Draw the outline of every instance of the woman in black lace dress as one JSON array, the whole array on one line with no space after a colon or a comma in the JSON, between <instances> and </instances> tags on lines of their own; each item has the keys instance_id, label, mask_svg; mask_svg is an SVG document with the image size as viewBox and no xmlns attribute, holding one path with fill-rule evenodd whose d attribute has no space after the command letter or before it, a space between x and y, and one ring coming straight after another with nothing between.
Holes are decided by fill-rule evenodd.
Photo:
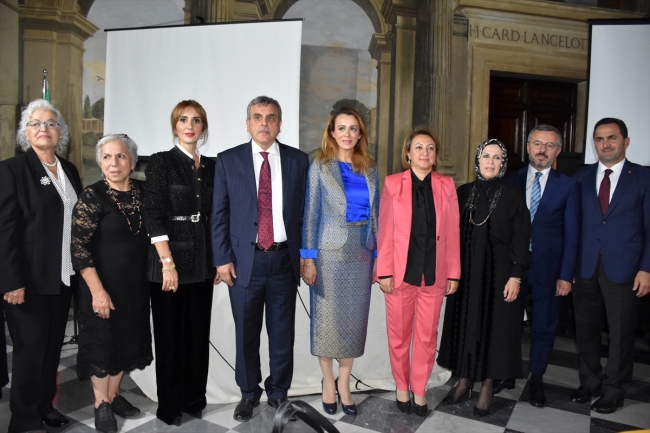
<instances>
[{"instance_id":1,"label":"woman in black lace dress","mask_svg":"<svg viewBox=\"0 0 650 433\"><path fill-rule=\"evenodd\" d=\"M474 416L481 417L488 414L491 405L494 379L506 379L519 376L521 372L521 307L517 299L522 275L528 264L528 248L530 237L530 218L524 197L517 189L503 183L502 178L506 171L507 150L501 141L491 139L481 144L477 150L475 165L478 180L457 188L460 212L461 246L461 278L459 287L456 293L447 297L443 331L438 360L439 365L452 370L453 374L460 377L459 383L451 395L443 401L447 404L458 404L467 392L470 396L474 381L482 381L479 399L474 409Z\"/></svg>"},{"instance_id":2,"label":"woman in black lace dress","mask_svg":"<svg viewBox=\"0 0 650 433\"><path fill-rule=\"evenodd\" d=\"M79 347L77 362L77 373L80 380L91 379L95 398L95 425L99 432L117 431L115 414L125 418L137 415L141 412L119 394L119 385L124 372L146 367L153 360L149 319L149 288L146 279L147 250L149 242L140 211L143 189L142 182L128 178L137 161L137 147L131 139L122 134L104 136L97 144L96 157L105 179L87 187L82 193L74 209L72 225L72 261L74 269L79 271L83 278L79 281L78 294Z\"/></svg>"}]
</instances>

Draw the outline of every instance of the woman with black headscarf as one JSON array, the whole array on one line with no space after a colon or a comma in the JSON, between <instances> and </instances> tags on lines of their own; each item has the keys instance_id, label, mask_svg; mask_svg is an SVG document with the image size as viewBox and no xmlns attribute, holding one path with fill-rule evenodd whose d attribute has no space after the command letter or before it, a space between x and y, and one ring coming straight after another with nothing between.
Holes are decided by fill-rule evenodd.
<instances>
[{"instance_id":1,"label":"woman with black headscarf","mask_svg":"<svg viewBox=\"0 0 650 433\"><path fill-rule=\"evenodd\" d=\"M447 299L445 318L438 363L460 377L458 384L450 396L443 401L447 404L458 404L468 391L470 396L474 381L482 381L478 402L474 408L474 416L481 417L488 414L492 400L494 379L505 379L519 376L521 371L521 308L517 300L522 275L528 264L528 250L530 235L530 218L524 197L514 188L503 183L502 178L506 171L507 151L503 143L492 138L478 146L475 165L478 180L462 186L458 190L460 212L461 246L461 279L458 291Z\"/></svg>"}]
</instances>

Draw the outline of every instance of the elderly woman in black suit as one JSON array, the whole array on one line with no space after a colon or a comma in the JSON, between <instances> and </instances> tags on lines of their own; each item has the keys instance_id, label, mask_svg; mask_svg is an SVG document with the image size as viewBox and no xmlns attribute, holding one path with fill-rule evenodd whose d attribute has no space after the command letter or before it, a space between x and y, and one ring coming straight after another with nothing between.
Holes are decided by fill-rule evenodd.
<instances>
[{"instance_id":1,"label":"elderly woman in black suit","mask_svg":"<svg viewBox=\"0 0 650 433\"><path fill-rule=\"evenodd\" d=\"M10 405L12 414L8 432L40 431L43 422L52 427L59 427L68 423L68 419L51 405L56 392L56 376L70 305L75 274L71 262L70 240L72 211L82 187L78 172L74 165L57 155L63 153L69 140L68 129L60 112L46 100L35 100L23 111L16 140L24 153L0 163L0 280L0 292L4 293L6 318L13 343L12 378Z\"/></svg>"},{"instance_id":2,"label":"elderly woman in black suit","mask_svg":"<svg viewBox=\"0 0 650 433\"><path fill-rule=\"evenodd\" d=\"M149 262L150 292L154 331L158 404L157 417L168 424L180 425L182 411L199 418L206 405L206 390L209 359L209 341L213 286L220 281L212 264L211 242L207 218L212 208L215 162L199 153L197 144L207 142L208 126L205 110L197 101L188 100L179 102L172 112L171 125L175 145L171 150L153 154L146 169L145 197L143 210L148 233L154 246Z\"/></svg>"}]
</instances>

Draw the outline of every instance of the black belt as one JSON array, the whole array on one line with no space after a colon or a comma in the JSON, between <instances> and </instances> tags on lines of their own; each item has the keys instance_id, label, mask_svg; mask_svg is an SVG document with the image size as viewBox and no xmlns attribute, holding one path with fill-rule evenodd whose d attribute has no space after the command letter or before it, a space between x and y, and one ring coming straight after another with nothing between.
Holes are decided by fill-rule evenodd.
<instances>
[{"instance_id":1,"label":"black belt","mask_svg":"<svg viewBox=\"0 0 650 433\"><path fill-rule=\"evenodd\" d=\"M259 246L259 244L255 244L255 249L260 251L267 252L274 252L286 249L288 245L286 241L284 242L277 242L272 244L268 249L264 249Z\"/></svg>"},{"instance_id":2,"label":"black belt","mask_svg":"<svg viewBox=\"0 0 650 433\"><path fill-rule=\"evenodd\" d=\"M172 216L168 218L169 220L174 221L189 221L195 223L201 221L199 220L207 221L207 216L198 213L194 215L184 216Z\"/></svg>"}]
</instances>

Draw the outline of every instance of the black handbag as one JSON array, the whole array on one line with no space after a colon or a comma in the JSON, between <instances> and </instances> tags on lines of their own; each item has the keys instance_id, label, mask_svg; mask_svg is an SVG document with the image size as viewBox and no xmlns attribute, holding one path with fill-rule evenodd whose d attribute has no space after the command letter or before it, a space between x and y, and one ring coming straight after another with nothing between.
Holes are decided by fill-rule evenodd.
<instances>
[{"instance_id":1,"label":"black handbag","mask_svg":"<svg viewBox=\"0 0 650 433\"><path fill-rule=\"evenodd\" d=\"M150 244L148 252L147 271L147 280L150 282L163 283L162 270L162 264L154 244Z\"/></svg>"},{"instance_id":2,"label":"black handbag","mask_svg":"<svg viewBox=\"0 0 650 433\"><path fill-rule=\"evenodd\" d=\"M338 429L326 418L308 404L300 400L295 400L291 401L287 400L280 405L277 410L273 420L273 433L282 433L288 422L293 416L301 420L311 427L315 431L321 433L340 433Z\"/></svg>"}]
</instances>

